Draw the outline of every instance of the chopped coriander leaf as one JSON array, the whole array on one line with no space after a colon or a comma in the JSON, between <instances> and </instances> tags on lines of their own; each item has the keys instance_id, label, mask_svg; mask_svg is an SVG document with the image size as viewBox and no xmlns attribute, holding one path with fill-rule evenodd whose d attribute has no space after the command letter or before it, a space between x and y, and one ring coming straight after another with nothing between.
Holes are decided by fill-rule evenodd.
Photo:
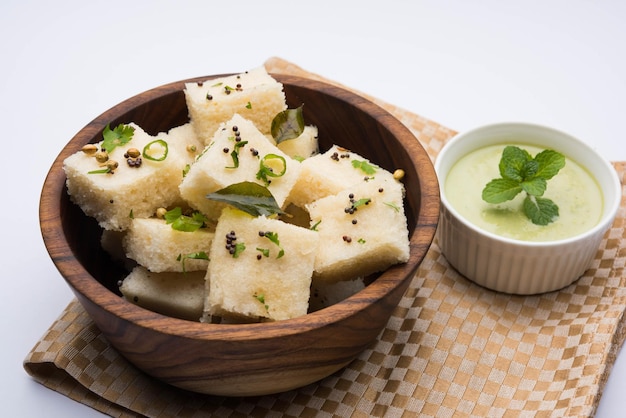
<instances>
[{"instance_id":1,"label":"chopped coriander leaf","mask_svg":"<svg viewBox=\"0 0 626 418\"><path fill-rule=\"evenodd\" d=\"M110 154L117 146L122 146L129 142L132 138L134 133L135 128L129 125L120 124L111 131L109 123L103 130L103 139L102 143L101 148Z\"/></svg>"},{"instance_id":2,"label":"chopped coriander leaf","mask_svg":"<svg viewBox=\"0 0 626 418\"><path fill-rule=\"evenodd\" d=\"M265 298L264 294L256 294L256 293L252 296L256 299L261 303L265 306L264 307L266 310L267 312L269 309L269 305L265 303Z\"/></svg>"},{"instance_id":3,"label":"chopped coriander leaf","mask_svg":"<svg viewBox=\"0 0 626 418\"><path fill-rule=\"evenodd\" d=\"M285 255L284 254L284 249L281 247L278 235L278 233L270 231L260 231L259 235L268 239L277 246L279 247L279 251L277 256L276 259L280 258Z\"/></svg>"},{"instance_id":4,"label":"chopped coriander leaf","mask_svg":"<svg viewBox=\"0 0 626 418\"><path fill-rule=\"evenodd\" d=\"M185 262L185 260L190 259L203 260L207 260L208 262L209 258L205 251L201 251L199 252L192 253L184 255L180 254L179 254L177 258L177 261L181 262L183 273L186 273Z\"/></svg>"},{"instance_id":5,"label":"chopped coriander leaf","mask_svg":"<svg viewBox=\"0 0 626 418\"><path fill-rule=\"evenodd\" d=\"M252 106L251 102L247 102L246 106L244 106L248 109L252 109Z\"/></svg>"},{"instance_id":6,"label":"chopped coriander leaf","mask_svg":"<svg viewBox=\"0 0 626 418\"><path fill-rule=\"evenodd\" d=\"M260 252L264 257L269 257L269 253L270 253L269 249L261 248L257 247L256 250Z\"/></svg>"},{"instance_id":7,"label":"chopped coriander leaf","mask_svg":"<svg viewBox=\"0 0 626 418\"><path fill-rule=\"evenodd\" d=\"M376 166L366 161L356 160L352 160L351 162L352 166L356 169L359 169L368 175L372 175L376 173Z\"/></svg>"},{"instance_id":8,"label":"chopped coriander leaf","mask_svg":"<svg viewBox=\"0 0 626 418\"><path fill-rule=\"evenodd\" d=\"M177 207L163 214L167 224L171 224L172 229L184 232L193 232L203 227L209 220L201 213L196 211L191 214L191 216L183 215L181 207Z\"/></svg>"},{"instance_id":9,"label":"chopped coriander leaf","mask_svg":"<svg viewBox=\"0 0 626 418\"><path fill-rule=\"evenodd\" d=\"M236 244L235 245L232 253L232 257L234 258L238 258L239 256L246 248L244 243L238 243Z\"/></svg>"},{"instance_id":10,"label":"chopped coriander leaf","mask_svg":"<svg viewBox=\"0 0 626 418\"><path fill-rule=\"evenodd\" d=\"M226 168L232 169L240 167L239 166L239 149L245 146L248 142L249 141L238 141L240 142L235 142L233 151L230 154L233 161L233 165L225 167ZM232 139L234 140L234 136Z\"/></svg>"}]
</instances>

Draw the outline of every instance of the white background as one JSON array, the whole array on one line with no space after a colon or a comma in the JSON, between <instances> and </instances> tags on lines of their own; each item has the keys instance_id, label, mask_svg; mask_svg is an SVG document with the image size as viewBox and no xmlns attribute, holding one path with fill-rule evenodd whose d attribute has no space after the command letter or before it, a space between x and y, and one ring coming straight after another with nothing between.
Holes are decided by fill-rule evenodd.
<instances>
[{"instance_id":1,"label":"white background","mask_svg":"<svg viewBox=\"0 0 626 418\"><path fill-rule=\"evenodd\" d=\"M96 416L100 414L34 382L21 368L24 357L73 296L53 266L43 246L38 223L39 195L46 171L61 148L85 124L120 101L149 88L188 77L241 71L261 65L269 56L280 56L308 69L405 108L459 131L495 121L512 120L542 123L578 136L612 160L626 160L623 123L626 107L626 2L569 0L481 1L358 1L318 0L309 2L275 1L99 1L3 1L0 6L0 100L2 205L1 266L4 293L1 301L0 402L4 416L36 417ZM610 376L597 417L623 416L626 387L626 353L622 353Z\"/></svg>"}]
</instances>

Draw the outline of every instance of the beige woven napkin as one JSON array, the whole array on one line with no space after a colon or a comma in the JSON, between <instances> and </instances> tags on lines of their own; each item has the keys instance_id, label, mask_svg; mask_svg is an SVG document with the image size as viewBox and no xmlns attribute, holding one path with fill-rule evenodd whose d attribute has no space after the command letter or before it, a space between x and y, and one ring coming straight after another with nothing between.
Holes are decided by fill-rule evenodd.
<instances>
[{"instance_id":1,"label":"beige woven napkin","mask_svg":"<svg viewBox=\"0 0 626 418\"><path fill-rule=\"evenodd\" d=\"M200 395L173 388L148 377L128 363L111 348L76 300L72 301L26 357L24 367L33 378L48 387L111 416L205 416L211 413L224 417L277 415L290 416L437 416L593 416L617 353L625 338L624 313L626 306L626 196L625 192L618 216L605 238L589 271L574 284L560 291L537 296L522 297L496 293L477 286L451 269L434 243L405 295L376 343L344 369L321 381L303 388L275 395L250 398L228 398ZM433 158L454 132L424 118L370 97L400 119L411 129ZM269 71L321 78L281 59L271 58L265 63ZM625 162L614 163L624 185Z\"/></svg>"}]
</instances>

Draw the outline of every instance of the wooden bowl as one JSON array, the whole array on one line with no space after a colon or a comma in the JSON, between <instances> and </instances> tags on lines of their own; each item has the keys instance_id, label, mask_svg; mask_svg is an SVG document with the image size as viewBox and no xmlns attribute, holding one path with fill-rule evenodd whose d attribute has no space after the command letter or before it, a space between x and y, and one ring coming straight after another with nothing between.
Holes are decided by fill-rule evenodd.
<instances>
[{"instance_id":1,"label":"wooden bowl","mask_svg":"<svg viewBox=\"0 0 626 418\"><path fill-rule=\"evenodd\" d=\"M362 97L335 86L294 76L274 75L283 84L290 108L306 103L306 122L318 126L321 150L337 144L360 154L390 171L401 167L405 172L404 182L407 190L405 204L410 236L410 257L407 263L395 266L380 274L360 292L334 305L295 319L267 323L227 325L198 323L164 316L139 307L123 299L117 288L117 282L128 273L111 260L100 246L101 231L95 220L86 216L70 201L66 191L62 161L88 143L98 142L106 125L135 122L153 135L188 122L188 115L183 91L185 82L203 81L217 76L200 77L171 83L139 94L106 111L78 132L62 150L54 162L44 183L40 204L40 222L44 242L54 263L82 305L109 341L126 359L148 374L166 383L195 392L229 396L253 396L280 392L300 387L324 378L347 365L376 340L405 292L432 242L439 219L439 187L431 160L416 138L404 125L383 109Z\"/></svg>"}]
</instances>

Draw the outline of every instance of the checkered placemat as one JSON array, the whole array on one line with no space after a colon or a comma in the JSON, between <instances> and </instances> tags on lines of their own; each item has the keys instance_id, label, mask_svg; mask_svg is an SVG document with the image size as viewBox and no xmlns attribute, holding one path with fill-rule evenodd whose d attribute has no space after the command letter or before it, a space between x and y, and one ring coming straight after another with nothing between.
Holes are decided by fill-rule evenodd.
<instances>
[{"instance_id":1,"label":"checkered placemat","mask_svg":"<svg viewBox=\"0 0 626 418\"><path fill-rule=\"evenodd\" d=\"M24 367L37 381L71 398L112 416L205 416L210 413L223 417L264 416L351 416L358 417L409 416L414 415L440 417L463 416L590 416L594 413L615 358L626 336L624 314L626 307L626 191L625 182L626 162L614 164L622 180L624 195L616 220L603 241L592 266L582 278L563 290L536 296L516 296L497 293L478 286L462 277L446 263L435 241L408 290L376 342L344 369L318 382L299 389L275 395L250 398L228 398L195 394L171 387L148 377L128 363L106 341L76 300L72 301L26 357ZM454 132L417 115L370 97L397 117L411 129L433 158ZM265 62L269 71L321 78L277 57Z\"/></svg>"}]
</instances>

